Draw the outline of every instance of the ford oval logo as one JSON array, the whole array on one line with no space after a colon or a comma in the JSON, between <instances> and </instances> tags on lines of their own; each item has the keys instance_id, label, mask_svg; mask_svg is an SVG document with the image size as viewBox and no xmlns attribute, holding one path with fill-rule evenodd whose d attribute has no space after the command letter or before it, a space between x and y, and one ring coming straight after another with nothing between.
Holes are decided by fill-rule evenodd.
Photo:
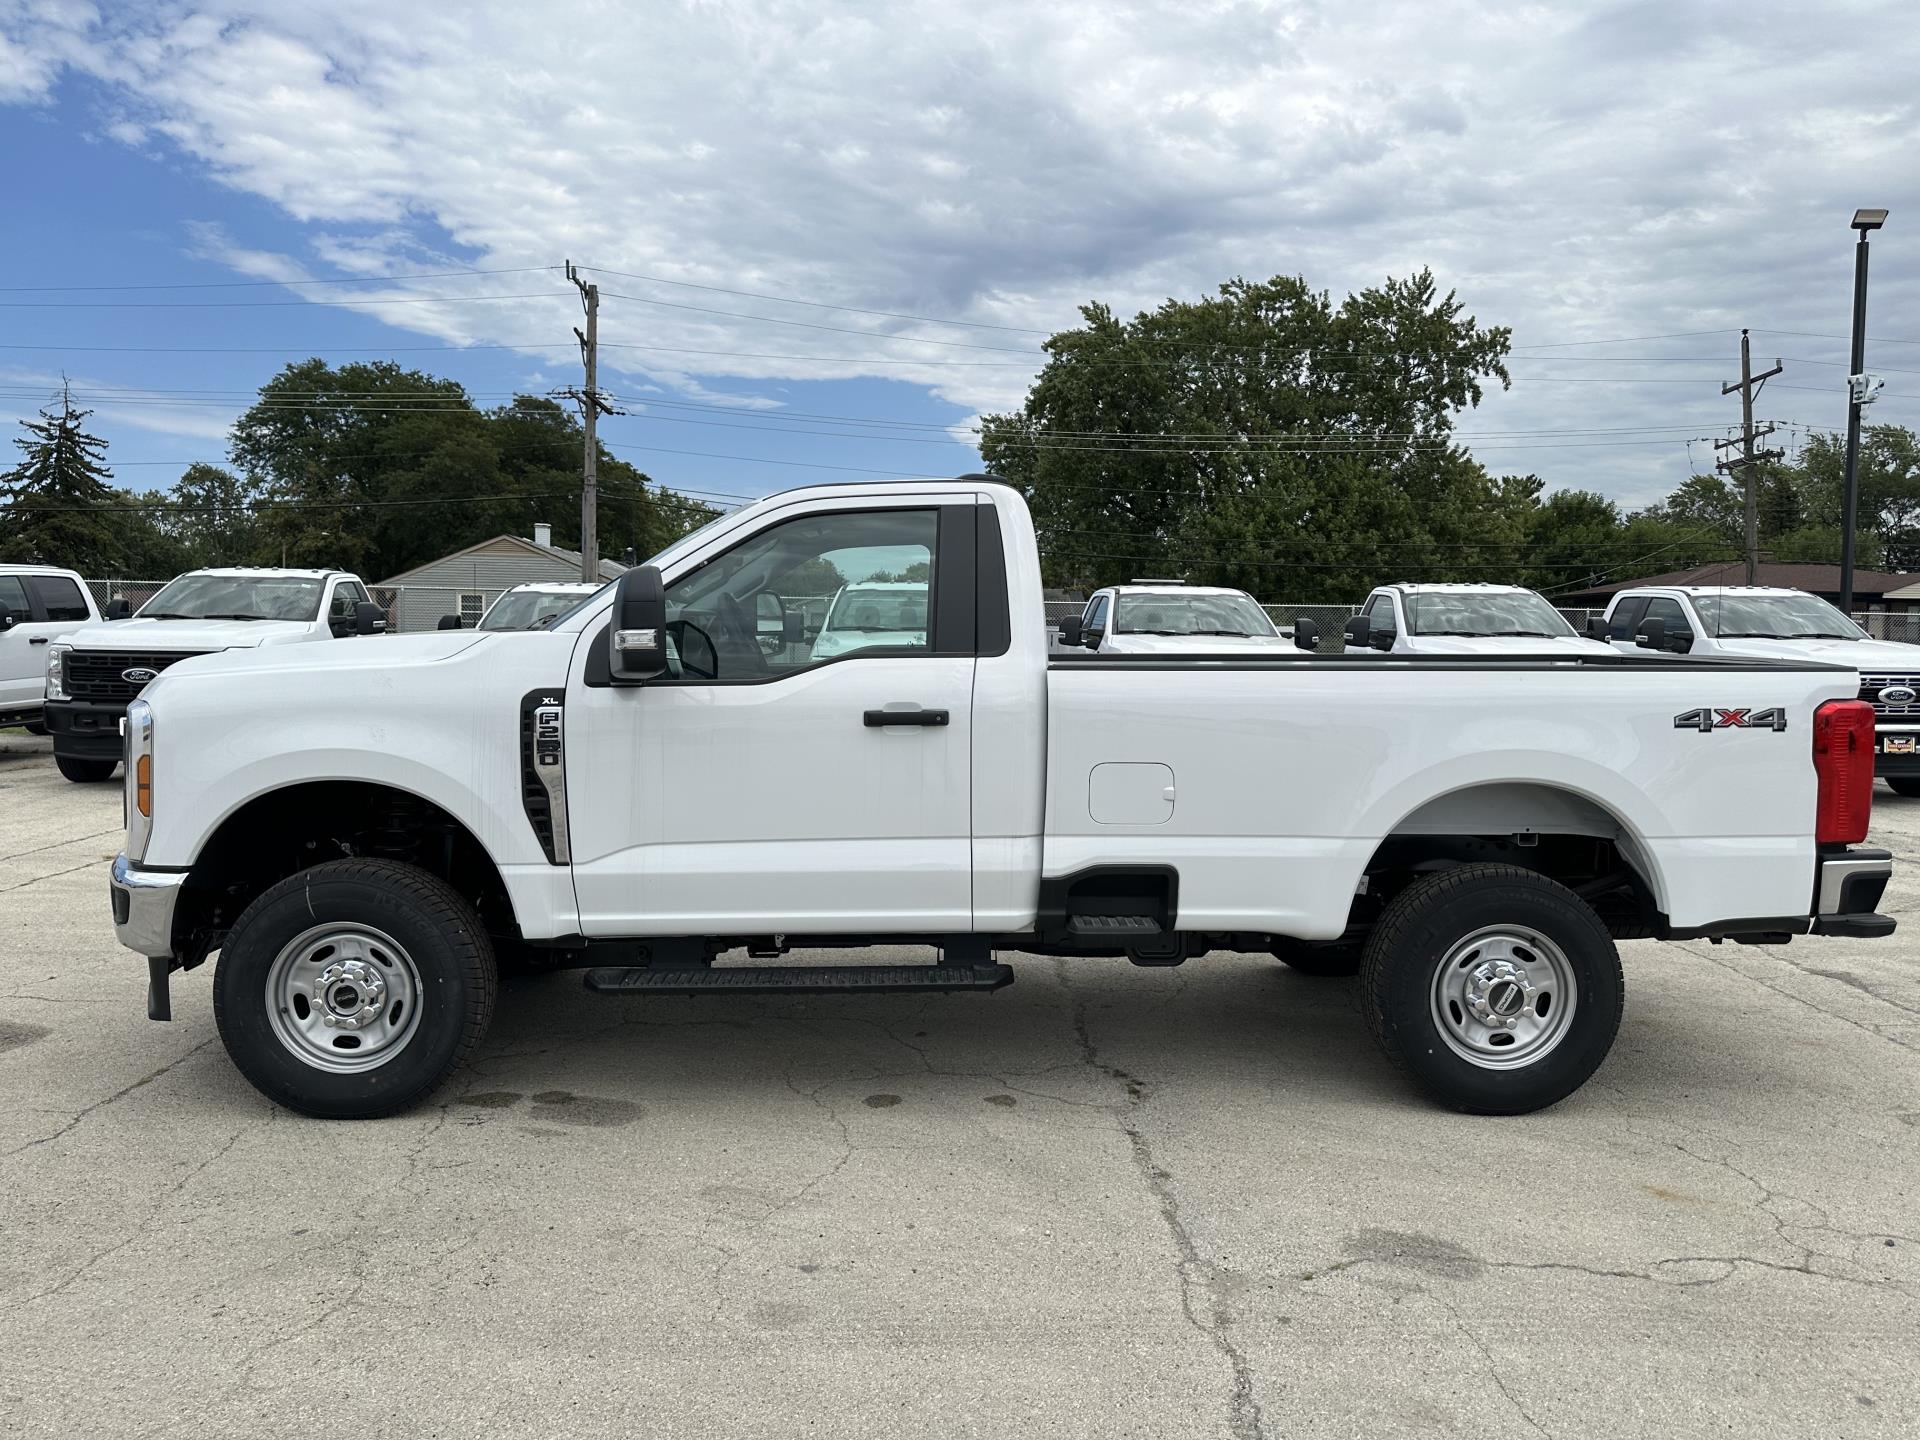
<instances>
[{"instance_id":1,"label":"ford oval logo","mask_svg":"<svg viewBox=\"0 0 1920 1440\"><path fill-rule=\"evenodd\" d=\"M132 667L121 672L121 679L131 684L144 685L156 679L159 673L155 670L145 667Z\"/></svg>"},{"instance_id":2,"label":"ford oval logo","mask_svg":"<svg viewBox=\"0 0 1920 1440\"><path fill-rule=\"evenodd\" d=\"M1920 698L1920 692L1910 685L1893 685L1882 688L1877 695L1881 702L1891 705L1910 705Z\"/></svg>"}]
</instances>

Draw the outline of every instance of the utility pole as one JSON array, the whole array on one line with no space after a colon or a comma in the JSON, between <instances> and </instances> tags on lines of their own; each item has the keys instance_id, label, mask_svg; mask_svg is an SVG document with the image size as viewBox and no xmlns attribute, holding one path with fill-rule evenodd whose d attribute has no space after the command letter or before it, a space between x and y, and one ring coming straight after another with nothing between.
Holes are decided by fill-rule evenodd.
<instances>
[{"instance_id":1,"label":"utility pole","mask_svg":"<svg viewBox=\"0 0 1920 1440\"><path fill-rule=\"evenodd\" d=\"M614 409L602 399L597 388L597 317L599 294L597 285L584 282L570 260L565 263L565 275L581 291L586 323L585 332L575 327L582 354L585 376L584 390L569 389L563 392L576 400L581 406L584 422L583 491L581 506L581 580L592 583L600 581L597 524L597 419L600 414L614 414Z\"/></svg>"},{"instance_id":2,"label":"utility pole","mask_svg":"<svg viewBox=\"0 0 1920 1440\"><path fill-rule=\"evenodd\" d=\"M1858 496L1858 467L1862 408L1876 394L1876 386L1864 370L1867 284L1870 233L1884 225L1889 212L1884 209L1858 209L1849 227L1857 231L1849 376L1849 406L1843 496L1840 608L1850 619L1852 614Z\"/></svg>"},{"instance_id":3,"label":"utility pole","mask_svg":"<svg viewBox=\"0 0 1920 1440\"><path fill-rule=\"evenodd\" d=\"M1739 391L1742 403L1742 432L1741 437L1714 442L1716 451L1740 445L1742 454L1716 463L1716 469L1725 472L1739 471L1744 483L1746 584L1758 584L1758 514L1757 507L1758 461L1783 458L1782 450L1755 450L1755 442L1773 433L1776 427L1770 423L1756 430L1753 413L1753 402L1765 380L1781 373L1783 368L1778 358L1772 368L1757 376L1751 372L1750 333L1744 327L1741 333L1741 380L1736 384L1723 385L1723 396Z\"/></svg>"}]
</instances>

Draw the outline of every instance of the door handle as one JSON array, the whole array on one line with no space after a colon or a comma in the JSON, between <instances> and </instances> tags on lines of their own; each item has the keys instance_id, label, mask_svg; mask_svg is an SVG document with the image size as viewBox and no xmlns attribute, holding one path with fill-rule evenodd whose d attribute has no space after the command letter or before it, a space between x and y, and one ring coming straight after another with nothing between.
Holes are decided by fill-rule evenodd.
<instances>
[{"instance_id":1,"label":"door handle","mask_svg":"<svg viewBox=\"0 0 1920 1440\"><path fill-rule=\"evenodd\" d=\"M866 727L875 728L898 726L942 727L949 725L949 711L941 709L917 709L910 710L900 709L869 709L864 712L863 722Z\"/></svg>"},{"instance_id":2,"label":"door handle","mask_svg":"<svg viewBox=\"0 0 1920 1440\"><path fill-rule=\"evenodd\" d=\"M29 637L29 645L45 645L49 643L50 637L42 636Z\"/></svg>"}]
</instances>

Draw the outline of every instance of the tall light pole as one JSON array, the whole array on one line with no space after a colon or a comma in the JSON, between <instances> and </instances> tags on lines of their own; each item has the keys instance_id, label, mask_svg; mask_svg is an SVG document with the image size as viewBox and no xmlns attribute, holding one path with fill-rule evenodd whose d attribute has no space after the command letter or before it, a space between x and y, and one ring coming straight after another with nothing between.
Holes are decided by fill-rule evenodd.
<instances>
[{"instance_id":1,"label":"tall light pole","mask_svg":"<svg viewBox=\"0 0 1920 1440\"><path fill-rule=\"evenodd\" d=\"M1843 498L1840 609L1850 616L1853 608L1853 588L1858 497L1858 470L1861 414L1868 383L1864 373L1865 324L1869 249L1868 234L1884 225L1888 215L1887 209L1857 209L1850 226L1859 233L1856 247L1849 383L1849 408Z\"/></svg>"}]
</instances>

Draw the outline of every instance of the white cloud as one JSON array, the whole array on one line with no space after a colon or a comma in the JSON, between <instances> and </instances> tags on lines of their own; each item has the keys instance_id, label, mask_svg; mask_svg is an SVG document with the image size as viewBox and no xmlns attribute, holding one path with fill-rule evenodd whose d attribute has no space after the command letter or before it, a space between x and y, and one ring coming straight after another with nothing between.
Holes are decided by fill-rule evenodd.
<instances>
[{"instance_id":1,"label":"white cloud","mask_svg":"<svg viewBox=\"0 0 1920 1440\"><path fill-rule=\"evenodd\" d=\"M1874 312L1885 333L1920 338L1920 239L1902 243L1899 225L1920 225L1920 32L1903 1L1810 7L1753 0L1732 25L1700 5L1525 6L1384 0L1377 4L1141 3L902 5L871 11L726 0L647 5L474 3L442 12L380 0L209 2L122 14L46 3L0 12L0 99L40 97L62 64L105 82L119 125L166 137L224 181L311 226L312 260L362 275L442 268L451 253L483 266L551 265L566 257L645 275L1005 325L1062 327L1090 297L1125 310L1208 291L1225 276L1296 272L1336 293L1429 263L1484 321L1513 324L1517 344L1752 326L1837 333L1847 323L1847 217L1859 202L1895 209L1876 261ZM973 411L1016 405L1032 372L1031 352L1036 336L853 316L602 276L607 291L797 322L767 325L608 295L603 338L673 349L606 352L623 385L879 375L918 383ZM1463 423L1477 431L1671 424L1717 434L1736 414L1717 391L1736 354L1731 334L1516 356L1517 384ZM574 301L557 275L349 287L369 312L450 341L568 338ZM1487 463L1646 499L1684 474L1685 453L1671 438L1657 446L1482 450ZM1832 423L1843 413L1839 395L1771 390L1771 415ZM525 291L543 298L469 306L388 305L418 294ZM1835 341L1766 338L1789 356L1842 357ZM1630 366L1598 356L1704 355L1705 363ZM1787 380L1837 388L1834 369L1790 365ZM949 342L935 346L841 334L820 325ZM1887 402L1885 418L1920 421L1920 402ZM243 274L266 274L266 259L233 255Z\"/></svg>"}]
</instances>

